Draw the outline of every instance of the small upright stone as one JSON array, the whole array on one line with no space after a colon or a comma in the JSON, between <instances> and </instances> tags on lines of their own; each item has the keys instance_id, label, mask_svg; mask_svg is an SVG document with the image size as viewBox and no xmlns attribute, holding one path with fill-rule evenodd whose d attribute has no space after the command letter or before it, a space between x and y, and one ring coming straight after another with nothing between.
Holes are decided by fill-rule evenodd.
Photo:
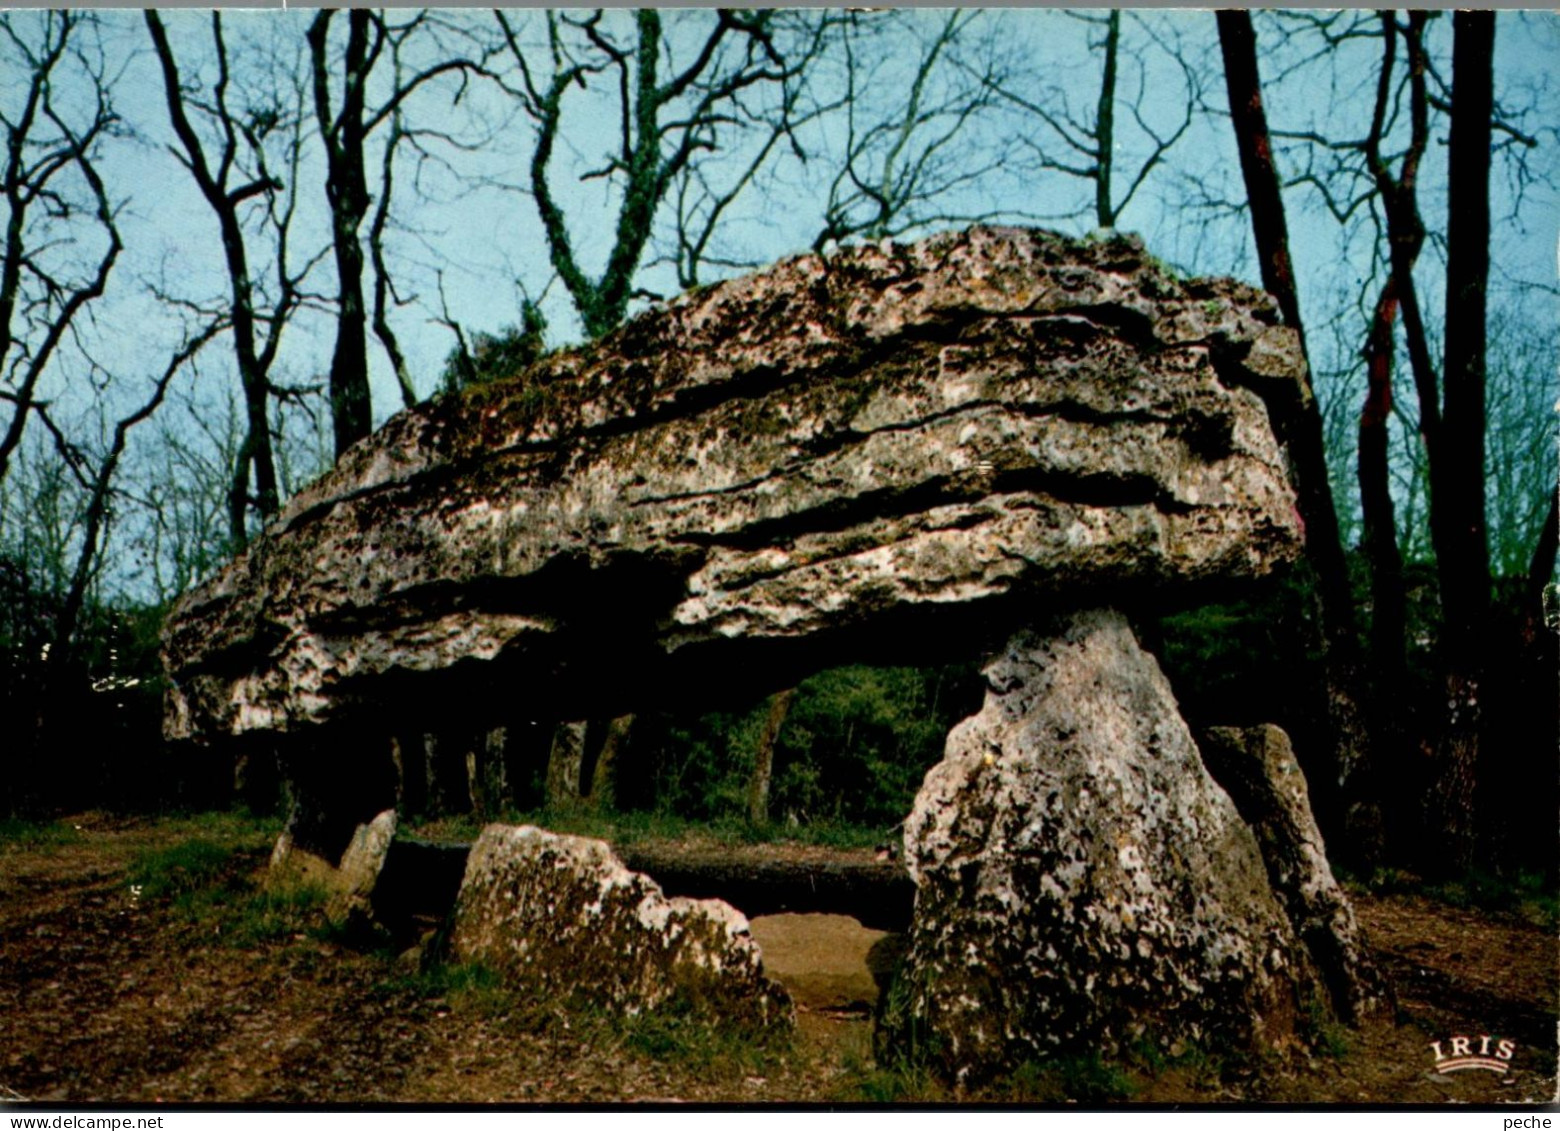
<instances>
[{"instance_id":1,"label":"small upright stone","mask_svg":"<svg viewBox=\"0 0 1560 1131\"><path fill-rule=\"evenodd\" d=\"M1332 873L1309 802L1307 785L1287 733L1275 725L1245 728L1211 728L1200 745L1209 770L1229 794L1257 837L1272 885L1321 974L1338 1017L1352 1023L1393 1010L1392 992L1371 960L1351 906Z\"/></svg>"}]
</instances>

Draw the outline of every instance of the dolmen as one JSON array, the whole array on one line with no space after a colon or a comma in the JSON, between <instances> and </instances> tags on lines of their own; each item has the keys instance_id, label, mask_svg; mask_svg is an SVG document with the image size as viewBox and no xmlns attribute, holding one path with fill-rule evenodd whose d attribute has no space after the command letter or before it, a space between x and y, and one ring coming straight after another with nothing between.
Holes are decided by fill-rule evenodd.
<instances>
[{"instance_id":1,"label":"dolmen","mask_svg":"<svg viewBox=\"0 0 1560 1131\"><path fill-rule=\"evenodd\" d=\"M276 857L315 860L360 897L394 843L395 728L457 715L477 727L517 701L538 702L556 719L610 718L644 707L754 698L840 662L985 660L985 705L955 728L905 822L905 862L917 888L905 960L881 1012L883 1045L925 1057L951 1079L969 1084L1044 1057L1202 1044L1253 1049L1299 1042L1316 1016L1358 1021L1388 1000L1359 943L1351 909L1331 880L1287 741L1224 735L1219 748L1248 815L1210 775L1154 658L1136 642L1130 620L1259 581L1298 556L1303 533L1264 398L1284 399L1304 373L1299 343L1267 297L1235 281L1178 278L1126 235L1074 241L1040 230L981 227L906 244L885 242L785 260L766 272L686 293L593 344L549 355L521 373L401 412L290 503L243 556L180 600L164 633L169 739L271 745L280 754L294 807ZM454 915L453 950L555 994L609 984L613 1002L698 1001L769 1025L789 1022L783 991L764 978L743 917L716 901L671 900L604 850L541 831L489 828L467 862ZM583 917L640 960L570 962Z\"/></svg>"}]
</instances>

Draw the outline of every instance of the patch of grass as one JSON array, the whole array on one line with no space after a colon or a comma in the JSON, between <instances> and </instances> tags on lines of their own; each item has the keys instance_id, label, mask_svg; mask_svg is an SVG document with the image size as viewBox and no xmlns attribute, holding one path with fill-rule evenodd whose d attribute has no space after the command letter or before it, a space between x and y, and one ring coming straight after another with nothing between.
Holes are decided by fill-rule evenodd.
<instances>
[{"instance_id":1,"label":"patch of grass","mask_svg":"<svg viewBox=\"0 0 1560 1131\"><path fill-rule=\"evenodd\" d=\"M187 896L216 884L228 870L234 851L232 847L204 839L193 839L166 848L141 852L132 862L129 872L130 883L139 896L152 899Z\"/></svg>"},{"instance_id":2,"label":"patch of grass","mask_svg":"<svg viewBox=\"0 0 1560 1131\"><path fill-rule=\"evenodd\" d=\"M23 849L29 849L75 843L81 840L81 833L76 827L63 821L48 820L0 819L0 846L13 846Z\"/></svg>"},{"instance_id":3,"label":"patch of grass","mask_svg":"<svg viewBox=\"0 0 1560 1131\"><path fill-rule=\"evenodd\" d=\"M139 854L129 867L129 888L136 899L167 900L170 912L229 946L246 949L301 936L327 942L341 942L344 928L325 919L323 913L329 894L323 885L300 880L257 886L250 871L252 844L234 845L199 838Z\"/></svg>"},{"instance_id":4,"label":"patch of grass","mask_svg":"<svg viewBox=\"0 0 1560 1131\"><path fill-rule=\"evenodd\" d=\"M841 1101L888 1104L948 1102L952 1097L926 1065L900 1064L884 1067L858 1064L848 1057L845 1062L846 1082L835 1094Z\"/></svg>"},{"instance_id":5,"label":"patch of grass","mask_svg":"<svg viewBox=\"0 0 1560 1131\"><path fill-rule=\"evenodd\" d=\"M389 993L408 993L433 1003L446 1003L454 1013L492 1020L509 1020L527 1029L537 1028L541 1017L523 1003L504 982L499 972L482 962L460 963L436 962L413 973L402 974L379 983L378 990Z\"/></svg>"},{"instance_id":6,"label":"patch of grass","mask_svg":"<svg viewBox=\"0 0 1560 1131\"><path fill-rule=\"evenodd\" d=\"M1459 908L1515 915L1549 931L1560 929L1560 894L1542 872L1522 871L1510 876L1476 868L1461 876L1441 881L1426 881L1411 873L1393 868L1377 870L1366 882L1345 875L1341 880L1348 890L1373 894L1414 894Z\"/></svg>"},{"instance_id":7,"label":"patch of grass","mask_svg":"<svg viewBox=\"0 0 1560 1131\"><path fill-rule=\"evenodd\" d=\"M281 830L282 822L279 817L255 814L242 807L229 810L215 810L163 818L162 827L178 834L242 846L264 847L273 842Z\"/></svg>"},{"instance_id":8,"label":"patch of grass","mask_svg":"<svg viewBox=\"0 0 1560 1131\"><path fill-rule=\"evenodd\" d=\"M630 1017L604 1017L604 1035L617 1046L633 1054L663 1062L676 1063L710 1076L766 1075L777 1058L792 1050L792 1034L786 1030L754 1030L740 1025L711 1021L708 1014L685 1001L676 1000Z\"/></svg>"},{"instance_id":9,"label":"patch of grass","mask_svg":"<svg viewBox=\"0 0 1560 1131\"><path fill-rule=\"evenodd\" d=\"M990 1087L994 1098L1015 1101L1059 1101L1104 1102L1130 1099L1138 1089L1129 1075L1117 1064L1103 1060L1093 1051L1083 1055L1051 1058L1022 1064L1006 1078Z\"/></svg>"},{"instance_id":10,"label":"patch of grass","mask_svg":"<svg viewBox=\"0 0 1560 1131\"><path fill-rule=\"evenodd\" d=\"M1353 1050L1347 1027L1338 1021L1321 1001L1313 998L1307 1004L1300 1026L1302 1034L1311 1048L1316 1054L1332 1060L1344 1060Z\"/></svg>"},{"instance_id":11,"label":"patch of grass","mask_svg":"<svg viewBox=\"0 0 1560 1131\"><path fill-rule=\"evenodd\" d=\"M223 936L230 945L245 948L302 934L331 942L335 929L321 917L328 895L322 886L298 883L253 891L230 908L229 914L223 916L224 926Z\"/></svg>"}]
</instances>

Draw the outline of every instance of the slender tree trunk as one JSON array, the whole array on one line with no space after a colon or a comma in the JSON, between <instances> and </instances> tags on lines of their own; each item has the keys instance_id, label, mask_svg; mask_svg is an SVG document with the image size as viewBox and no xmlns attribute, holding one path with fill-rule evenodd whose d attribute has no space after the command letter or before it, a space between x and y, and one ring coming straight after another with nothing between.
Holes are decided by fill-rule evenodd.
<instances>
[{"instance_id":1,"label":"slender tree trunk","mask_svg":"<svg viewBox=\"0 0 1560 1131\"><path fill-rule=\"evenodd\" d=\"M1100 228L1114 228L1116 221L1116 214L1111 201L1114 141L1114 109L1118 52L1120 35L1120 10L1112 9L1108 15L1104 50L1105 54L1100 93L1096 116L1095 134L1097 161L1095 181L1096 195L1096 219Z\"/></svg>"},{"instance_id":2,"label":"slender tree trunk","mask_svg":"<svg viewBox=\"0 0 1560 1131\"><path fill-rule=\"evenodd\" d=\"M369 67L369 35L373 17L365 8L350 11L345 59L342 106L339 115L332 112L327 61L329 11L320 13L308 33L312 56L316 110L327 159L326 195L331 210L334 259L338 275L339 307L337 334L329 382L336 457L371 432L371 407L367 365L367 317L363 291L364 256L358 231L370 205L364 164L365 92Z\"/></svg>"},{"instance_id":3,"label":"slender tree trunk","mask_svg":"<svg viewBox=\"0 0 1560 1131\"><path fill-rule=\"evenodd\" d=\"M769 699L765 721L755 752L755 761L748 792L748 817L754 825L767 824L769 819L769 799L772 779L774 750L778 737L795 695L795 687L775 693Z\"/></svg>"},{"instance_id":4,"label":"slender tree trunk","mask_svg":"<svg viewBox=\"0 0 1560 1131\"><path fill-rule=\"evenodd\" d=\"M1534 549L1527 575L1526 596L1528 605L1542 618L1544 594L1553 579L1556 554L1560 551L1560 483L1550 493L1550 505Z\"/></svg>"},{"instance_id":5,"label":"slender tree trunk","mask_svg":"<svg viewBox=\"0 0 1560 1131\"><path fill-rule=\"evenodd\" d=\"M1285 322L1299 334L1307 369L1285 404L1272 405L1275 430L1288 449L1299 511L1306 529L1306 552L1317 578L1334 767L1343 825L1330 840L1340 857L1358 866L1373 866L1379 859L1382 834L1380 808L1371 779L1371 742L1360 706L1361 666L1348 572L1327 472L1321 417L1309 379L1309 365L1281 191L1263 105L1254 31L1248 11L1222 10L1216 13L1230 109L1246 187L1263 285L1275 297Z\"/></svg>"},{"instance_id":6,"label":"slender tree trunk","mask_svg":"<svg viewBox=\"0 0 1560 1131\"><path fill-rule=\"evenodd\" d=\"M184 92L176 60L157 12L147 11L145 18L161 68L171 124L183 147L185 162L218 222L231 293L231 317L235 354L244 403L245 433L232 469L228 494L229 535L234 549L242 549L247 541L247 515L252 504L265 522L278 511L280 497L269 423L270 387L257 339L255 304L244 233L238 210L243 199L281 186L263 179L234 190L228 180L233 158L232 121L226 103L219 103L229 139L213 174L201 143L186 115ZM212 15L212 30L222 76L221 84L226 84L226 51L219 12ZM251 471L256 495L250 497Z\"/></svg>"},{"instance_id":7,"label":"slender tree trunk","mask_svg":"<svg viewBox=\"0 0 1560 1131\"><path fill-rule=\"evenodd\" d=\"M1484 498L1486 295L1489 267L1489 184L1495 13L1461 11L1454 15L1453 90L1450 134L1444 398L1438 449L1432 468L1432 539L1436 552L1443 616L1442 641L1448 714L1431 799L1433 824L1441 839L1444 859L1461 870L1476 863L1479 837L1477 798L1481 696L1490 586Z\"/></svg>"},{"instance_id":8,"label":"slender tree trunk","mask_svg":"<svg viewBox=\"0 0 1560 1131\"><path fill-rule=\"evenodd\" d=\"M1397 302L1394 282L1389 277L1376 307L1366 349L1368 393L1360 418L1357 460L1364 528L1364 548L1371 566L1371 653L1379 712L1390 712L1401 695L1405 661L1406 610L1401 555L1399 551L1389 473L1389 423L1393 402L1392 374L1393 334Z\"/></svg>"}]
</instances>

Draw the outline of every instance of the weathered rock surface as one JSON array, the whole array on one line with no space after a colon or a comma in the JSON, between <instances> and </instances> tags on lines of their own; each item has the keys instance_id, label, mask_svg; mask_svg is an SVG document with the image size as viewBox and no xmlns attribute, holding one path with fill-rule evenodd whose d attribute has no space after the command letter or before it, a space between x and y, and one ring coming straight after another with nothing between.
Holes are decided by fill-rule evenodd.
<instances>
[{"instance_id":1,"label":"weathered rock surface","mask_svg":"<svg viewBox=\"0 0 1560 1131\"><path fill-rule=\"evenodd\" d=\"M945 759L929 772L905 827L906 861L918 886L909 949L883 1026L890 1045L932 1052L948 1075L972 1082L1031 1059L1088 1052L1111 1056L1138 1042L1272 1047L1288 1041L1315 982L1308 958L1270 888L1256 841L1226 794L1208 777L1157 662L1139 647L1121 613L1092 610L1058 622L1046 631L1021 631L985 670L989 688L983 709L950 732Z\"/></svg>"},{"instance_id":2,"label":"weathered rock surface","mask_svg":"<svg viewBox=\"0 0 1560 1131\"><path fill-rule=\"evenodd\" d=\"M1212 728L1202 739L1201 750L1208 769L1229 794L1255 835L1272 885L1322 976L1337 1017L1352 1023L1393 1010L1392 993L1372 962L1350 903L1333 876L1309 802L1308 788L1287 734L1274 725L1245 728Z\"/></svg>"},{"instance_id":3,"label":"weathered rock surface","mask_svg":"<svg viewBox=\"0 0 1560 1131\"><path fill-rule=\"evenodd\" d=\"M650 878L628 870L602 841L554 834L531 826L487 825L471 850L455 909L450 944L452 959L487 964L527 999L557 1009L589 1006L628 1016L655 1009L675 1009L681 1015L763 1029L793 1025L795 1013L784 989L764 975L760 954L743 915L721 901L666 897Z\"/></svg>"},{"instance_id":4,"label":"weathered rock surface","mask_svg":"<svg viewBox=\"0 0 1560 1131\"><path fill-rule=\"evenodd\" d=\"M393 808L382 812L354 828L345 848L337 852L307 839L300 843L298 823L293 819L278 837L270 857L271 883L284 886L299 883L322 887L327 894L326 915L334 922L346 924L371 922L373 918L373 895L391 851L399 818Z\"/></svg>"},{"instance_id":5,"label":"weathered rock surface","mask_svg":"<svg viewBox=\"0 0 1560 1131\"><path fill-rule=\"evenodd\" d=\"M1298 551L1298 519L1258 389L1293 381L1303 362L1267 298L1236 282L1174 279L1127 237L1080 243L1038 231L980 228L908 245L875 245L786 261L765 273L689 293L592 346L550 356L514 379L403 412L291 502L246 555L180 600L165 633L170 738L206 738L481 704L519 692L543 699L559 718L602 717L691 686L703 693L738 677L778 687L826 661L947 654L966 633L1007 633L1034 601L1115 604L1151 590L1158 603L1199 584L1260 575Z\"/></svg>"}]
</instances>

